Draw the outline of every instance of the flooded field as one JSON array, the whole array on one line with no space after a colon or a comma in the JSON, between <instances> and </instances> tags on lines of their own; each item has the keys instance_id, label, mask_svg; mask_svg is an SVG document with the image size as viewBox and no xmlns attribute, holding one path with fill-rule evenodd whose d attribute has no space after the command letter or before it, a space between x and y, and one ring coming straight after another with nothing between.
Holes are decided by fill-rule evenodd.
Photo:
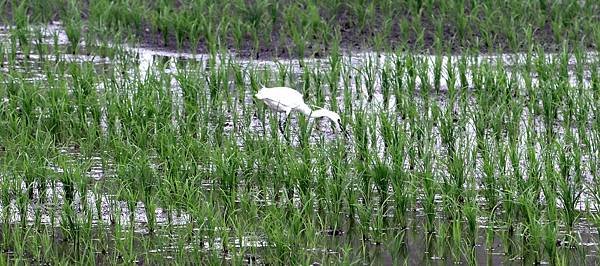
<instances>
[{"instance_id":1,"label":"flooded field","mask_svg":"<svg viewBox=\"0 0 600 266\"><path fill-rule=\"evenodd\" d=\"M409 53L339 52L320 59L283 59L259 60L230 53L194 54L115 43L79 43L73 53L68 33L60 22L28 29L25 43L13 26L0 28L0 241L3 263L174 264L372 264L376 265L481 264L527 264L592 265L598 263L600 183L598 176L600 133L600 60L596 50L566 48L553 54L534 47L525 53L499 54L426 55ZM283 118L253 96L261 87L289 86L301 92L310 107L323 107L339 113L349 138L335 131L328 120L311 119L293 112L282 136L278 126Z\"/></svg>"}]
</instances>

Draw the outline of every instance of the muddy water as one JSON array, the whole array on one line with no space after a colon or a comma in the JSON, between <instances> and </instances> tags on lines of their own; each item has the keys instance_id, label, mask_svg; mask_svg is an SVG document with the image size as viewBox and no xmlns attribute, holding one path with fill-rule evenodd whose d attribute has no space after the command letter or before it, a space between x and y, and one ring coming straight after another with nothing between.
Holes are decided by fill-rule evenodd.
<instances>
[{"instance_id":1,"label":"muddy water","mask_svg":"<svg viewBox=\"0 0 600 266\"><path fill-rule=\"evenodd\" d=\"M404 261L412 265L452 263L449 243L437 243L436 235L428 235L420 225L424 223L424 211L417 209L409 219L407 229L393 231L402 233L388 240L391 244L381 245L369 244L368 260L376 264L393 264ZM82 215L84 209L93 209L94 224L101 229L117 220L126 226L132 221L135 232L141 235L148 234L146 208L142 202L137 202L132 210L127 203L106 192L89 189L85 195L74 194L72 207ZM45 185L45 191L34 191L35 199L45 196L45 200L33 200L22 214L14 198L8 206L0 205L0 216L14 225L25 220L29 224L35 223L36 211L41 210L41 223L50 225L59 220L64 203L65 192L60 181ZM207 62L209 55L195 55L135 47L119 46L137 60L137 69L132 69L130 74L139 73L143 78L159 63L166 73L177 73L179 64L192 61ZM110 69L112 64L118 63L107 58L93 55L48 54L44 59L34 55L17 54L15 70L33 81L43 81L44 75L39 60L60 60L70 62L91 62L99 69ZM485 232L488 226L486 221L479 221L479 232L474 250L478 264L517 264L527 262L527 258L507 256L504 251L506 245L499 240L505 229L495 228L492 249L485 249ZM582 220L575 226L581 241L575 249L560 249L565 254L569 254L573 264L597 263L597 244L598 235L591 225ZM299 79L306 68L317 68L325 71L330 67L327 60L297 60L263 61L233 58L237 64L252 70L268 70L279 69L282 65ZM355 104L371 113L396 111L393 96L388 107L384 109L381 80L375 79L373 100L367 100L364 82L359 86L351 79L352 94L357 95ZM207 250L223 248L223 243L240 248L267 248L271 245L263 237L250 234L240 239L194 239L184 248L202 247ZM345 75L362 76L361 70L367 65L382 66L399 55L360 53L342 57L342 64L354 66ZM345 234L331 236L321 249L305 250L314 253L337 257L341 246L349 243L354 247L361 247L360 236L353 234L349 226ZM159 229L168 227L176 233L178 228L184 228L192 221L189 214L182 212L173 212L157 207L155 214ZM509 70L519 68L526 59L526 54L501 54L497 55L484 55L474 58L472 64L488 63L492 65L500 62ZM64 46L69 43L62 28L58 24L42 28L43 44ZM574 67L577 62L573 55L569 60L570 85L590 88L590 69L584 69L582 83L576 79ZM97 182L110 182L111 173L105 171L98 159L87 176ZM454 71L458 70L456 64L460 57L441 57L442 66L441 91L447 91L446 76L449 61L453 62ZM434 63L440 59L434 56L423 55L416 58L429 64L428 81L434 81ZM329 139L335 139L338 135L325 123L319 123L320 131L312 134L315 140L322 133ZM165 245L152 249L150 253L164 253L166 258L179 247ZM244 127L264 135L261 121L257 117ZM180 85L173 76L171 83L172 93L181 100L182 94ZM463 137L465 140L474 139L475 133L471 120ZM0 42L8 43L10 28L0 28ZM585 196L580 199L579 209L597 208L589 205ZM597 60L597 53L588 53L586 65L590 65L591 60ZM516 73L514 77L520 86L524 85L524 78ZM252 93L248 91L245 100L246 104L252 104ZM63 170L53 165L47 165L51 169L59 173ZM436 129L436 145L441 148L438 131ZM328 95L328 97L338 97L338 102L343 102L342 95ZM232 58L219 58L216 63L226 62ZM547 60L554 60L557 55L547 54ZM11 178L0 173L0 179L4 181ZM227 127L224 132L235 133L232 127ZM524 113L522 121L526 121L530 114ZM0 72L8 74L7 68L1 67ZM424 81L417 77L417 88ZM297 122L292 118L291 126L297 126ZM17 184L26 191L26 184ZM526 124L522 123L519 128L523 131ZM444 99L439 99L440 105L444 106ZM532 82L537 85L537 79L533 76ZM438 223L443 223L444 219L438 219ZM559 129L559 136L565 133ZM379 156L385 156L382 149ZM473 146L465 147L472 150ZM341 79L339 85L344 85ZM268 85L282 85L273 83Z\"/></svg>"}]
</instances>

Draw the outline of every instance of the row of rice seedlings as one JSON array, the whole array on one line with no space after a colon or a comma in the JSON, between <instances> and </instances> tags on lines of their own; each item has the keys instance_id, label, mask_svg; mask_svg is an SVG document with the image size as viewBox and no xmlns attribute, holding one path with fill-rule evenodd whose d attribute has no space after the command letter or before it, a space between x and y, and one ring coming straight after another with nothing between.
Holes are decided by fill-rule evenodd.
<instances>
[{"instance_id":1,"label":"row of rice seedlings","mask_svg":"<svg viewBox=\"0 0 600 266\"><path fill-rule=\"evenodd\" d=\"M595 1L567 2L524 2L513 0L500 3L493 1L434 1L410 3L397 3L391 0L368 3L361 1L342 2L338 1L314 1L286 2L263 0L250 3L243 1L224 2L204 1L194 1L183 3L164 1L147 2L138 0L122 1L101 0L83 6L77 1L67 1L66 5L60 1L24 1L5 3L5 13L9 13L11 20L5 24L16 24L18 29L26 25L28 21L46 23L54 19L62 21L68 30L72 45L76 47L82 27L82 18L86 18L88 30L100 36L120 37L126 39L131 32L142 38L159 38L161 44L194 51L215 52L223 48L234 49L245 54L264 54L264 46L270 46L268 53L272 56L286 55L302 58L309 55L320 56L329 53L330 46L343 44L347 48L373 48L379 51L389 51L398 46L417 50L442 51L458 50L465 51L472 49L488 51L526 51L531 45L544 44L546 49L557 50L564 41L585 47L596 47L600 38L596 15L600 7ZM56 15L50 17L48 11L56 11ZM26 38L22 35L18 38L23 44ZM156 43L156 40L144 39L141 41Z\"/></svg>"}]
</instances>

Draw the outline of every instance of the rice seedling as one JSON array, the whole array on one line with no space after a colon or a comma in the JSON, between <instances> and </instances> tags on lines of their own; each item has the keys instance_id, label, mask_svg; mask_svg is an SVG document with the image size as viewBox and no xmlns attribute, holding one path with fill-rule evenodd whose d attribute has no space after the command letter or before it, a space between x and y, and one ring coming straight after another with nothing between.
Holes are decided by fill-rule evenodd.
<instances>
[{"instance_id":1,"label":"rice seedling","mask_svg":"<svg viewBox=\"0 0 600 266\"><path fill-rule=\"evenodd\" d=\"M65 31L68 39L70 43L70 47L69 49L71 54L75 54L79 46L82 36L82 24L80 12L78 7L77 7L75 2L70 2L68 7L70 18L67 22L65 26Z\"/></svg>"}]
</instances>

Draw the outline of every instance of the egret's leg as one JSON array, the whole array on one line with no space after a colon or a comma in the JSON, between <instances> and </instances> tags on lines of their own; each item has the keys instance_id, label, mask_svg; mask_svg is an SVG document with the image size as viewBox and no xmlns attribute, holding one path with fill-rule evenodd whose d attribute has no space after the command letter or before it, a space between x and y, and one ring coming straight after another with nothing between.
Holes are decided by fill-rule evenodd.
<instances>
[{"instance_id":1,"label":"egret's leg","mask_svg":"<svg viewBox=\"0 0 600 266\"><path fill-rule=\"evenodd\" d=\"M283 124L286 122L279 120L279 132L282 132L280 133L285 135L285 131L283 127Z\"/></svg>"},{"instance_id":2,"label":"egret's leg","mask_svg":"<svg viewBox=\"0 0 600 266\"><path fill-rule=\"evenodd\" d=\"M279 126L280 126L280 130L282 134L286 140L286 141L290 142L290 141L285 131L285 129L287 126L287 121L289 118L289 114L287 111L284 118L280 123Z\"/></svg>"},{"instance_id":3,"label":"egret's leg","mask_svg":"<svg viewBox=\"0 0 600 266\"><path fill-rule=\"evenodd\" d=\"M283 119L282 120L280 116L279 121L279 128L281 133L285 135L285 129L284 131L285 127L284 129L285 125L285 118Z\"/></svg>"}]
</instances>

